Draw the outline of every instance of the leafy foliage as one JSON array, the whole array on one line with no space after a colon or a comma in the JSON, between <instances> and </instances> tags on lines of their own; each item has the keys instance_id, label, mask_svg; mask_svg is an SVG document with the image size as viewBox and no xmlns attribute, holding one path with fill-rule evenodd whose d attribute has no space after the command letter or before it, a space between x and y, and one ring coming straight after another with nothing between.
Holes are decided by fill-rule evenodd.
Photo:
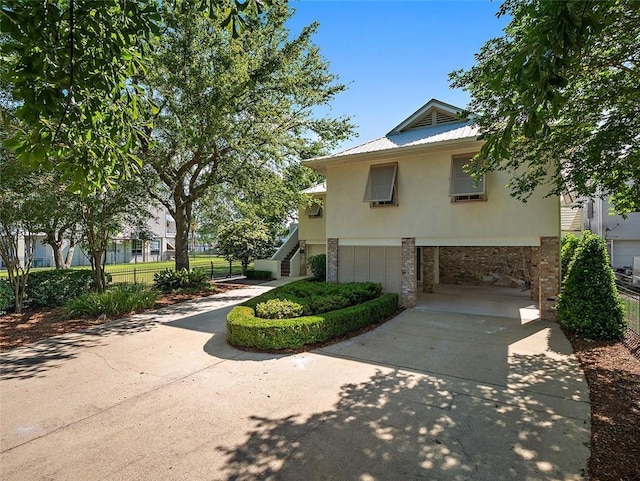
<instances>
[{"instance_id":1,"label":"leafy foliage","mask_svg":"<svg viewBox=\"0 0 640 481\"><path fill-rule=\"evenodd\" d=\"M161 7L172 6L179 10L190 6L193 14L200 17L216 18L219 23L211 25L215 30L227 29L235 38L245 30L248 16L257 17L272 0L200 0L193 2L142 0L51 0L35 1L5 0L0 11L0 29L5 39L2 45L2 78L10 84L13 100L18 106L16 114L23 124L6 144L16 152L20 161L35 167L56 168L78 189L89 192L115 183L118 179L128 178L137 172L141 164L138 153L148 147L149 113L153 109L142 81L152 59L149 53L150 46L160 33L160 26L165 23L160 14Z\"/></svg>"},{"instance_id":2,"label":"leafy foliage","mask_svg":"<svg viewBox=\"0 0 640 481\"><path fill-rule=\"evenodd\" d=\"M290 300L275 298L257 304L255 308L255 313L257 317L268 319L278 319L293 318L301 316L303 312L303 307L299 304Z\"/></svg>"},{"instance_id":3,"label":"leafy foliage","mask_svg":"<svg viewBox=\"0 0 640 481\"><path fill-rule=\"evenodd\" d=\"M615 283L615 276L609 264L609 260L604 239L585 230L581 236L573 258L569 265L567 274L563 282L561 292L558 298L557 314L559 322L568 329L591 339L620 339L624 336L625 322L624 307L617 290Z\"/></svg>"},{"instance_id":4,"label":"leafy foliage","mask_svg":"<svg viewBox=\"0 0 640 481\"><path fill-rule=\"evenodd\" d=\"M157 296L156 292L139 285L122 285L101 293L88 293L69 301L65 309L65 316L68 318L83 316L116 316L126 314L137 310L151 308L155 303Z\"/></svg>"},{"instance_id":5,"label":"leafy foliage","mask_svg":"<svg viewBox=\"0 0 640 481\"><path fill-rule=\"evenodd\" d=\"M230 345L248 347L266 350L298 349L306 345L325 341L348 333L358 329L381 321L395 313L398 307L398 294L385 294L379 297L361 304L315 316L307 316L290 319L267 320L255 317L253 308L244 304L231 310L227 317L227 338Z\"/></svg>"},{"instance_id":6,"label":"leafy foliage","mask_svg":"<svg viewBox=\"0 0 640 481\"><path fill-rule=\"evenodd\" d=\"M326 254L318 254L320 255L310 256L307 260L307 264L312 273L314 279L322 282L326 281Z\"/></svg>"},{"instance_id":7,"label":"leafy foliage","mask_svg":"<svg viewBox=\"0 0 640 481\"><path fill-rule=\"evenodd\" d=\"M579 243L579 239L575 234L569 233L562 237L561 242L561 271L562 279L566 278L568 271L569 265L573 258Z\"/></svg>"},{"instance_id":8,"label":"leafy foliage","mask_svg":"<svg viewBox=\"0 0 640 481\"><path fill-rule=\"evenodd\" d=\"M156 103L163 106L154 119L154 142L145 155L145 160L156 173L161 184L157 195L176 221L176 268L188 267L188 228L192 221L194 208L205 208L216 216L222 211L230 222L247 213L253 219L265 219L269 228L281 221L294 203L288 179L302 176L303 169L290 168L301 159L323 154L352 133L352 126L346 118L317 117L317 107L326 107L345 88L330 71L311 38L316 29L316 24L303 29L299 36L292 38L285 26L290 14L286 2L276 2L262 16L247 18L245 34L234 39L228 32L212 27L221 20L216 15L204 19L184 1L182 9L174 9L169 3L163 15L167 28L161 40L155 45L153 65L146 78ZM208 231L217 231L216 225Z\"/></svg>"},{"instance_id":9,"label":"leafy foliage","mask_svg":"<svg viewBox=\"0 0 640 481\"><path fill-rule=\"evenodd\" d=\"M87 270L64 270L53 269L49 270L32 272L29 277L26 287L25 298L25 304L34 307L55 307L63 305L69 301L93 290L94 286L94 280L91 272Z\"/></svg>"},{"instance_id":10,"label":"leafy foliage","mask_svg":"<svg viewBox=\"0 0 640 481\"><path fill-rule=\"evenodd\" d=\"M470 91L472 100L468 109L479 114L477 120L485 143L475 160L479 175L487 171L502 169L510 171L512 193L525 201L541 185L550 194L570 192L589 197L610 194L616 210L622 213L637 210L640 206L640 98L638 65L640 61L640 10L636 1L554 1L506 0L498 14L512 17L502 37L489 40L476 56L476 65L466 71L451 73L452 85Z\"/></svg>"},{"instance_id":11,"label":"leafy foliage","mask_svg":"<svg viewBox=\"0 0 640 481\"><path fill-rule=\"evenodd\" d=\"M0 315L4 314L14 307L14 293L13 289L8 281L4 279L0 279Z\"/></svg>"},{"instance_id":12,"label":"leafy foliage","mask_svg":"<svg viewBox=\"0 0 640 481\"><path fill-rule=\"evenodd\" d=\"M177 270L171 269L166 269L154 274L154 288L164 292L169 292L181 289L198 289L208 286L208 276L206 272L203 268L195 268L190 270L184 269Z\"/></svg>"},{"instance_id":13,"label":"leafy foliage","mask_svg":"<svg viewBox=\"0 0 640 481\"><path fill-rule=\"evenodd\" d=\"M232 223L222 228L219 232L217 238L217 247L220 254L224 256L227 260L240 260L242 264L243 273L246 273L249 263L258 258L271 256L273 249L273 243L268 231L263 225L254 221L246 219Z\"/></svg>"},{"instance_id":14,"label":"leafy foliage","mask_svg":"<svg viewBox=\"0 0 640 481\"><path fill-rule=\"evenodd\" d=\"M23 163L36 167L56 168L66 174L76 188L87 191L121 176L129 176L141 165L136 155L148 123L140 113L146 108L144 91L139 83L140 74L145 68L144 58L147 44L157 29L159 18L154 2L147 0L103 0L99 2L89 0L25 2L17 0L9 0L3 4L0 28L8 37L3 49L6 61L1 75L10 83L13 99L19 103L16 114L23 124L6 143Z\"/></svg>"}]
</instances>

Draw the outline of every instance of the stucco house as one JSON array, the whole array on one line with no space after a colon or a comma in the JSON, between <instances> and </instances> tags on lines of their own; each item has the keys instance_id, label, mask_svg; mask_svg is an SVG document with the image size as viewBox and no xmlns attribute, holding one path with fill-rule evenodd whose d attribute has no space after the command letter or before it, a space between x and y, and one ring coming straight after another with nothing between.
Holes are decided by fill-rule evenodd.
<instances>
[{"instance_id":1,"label":"stucco house","mask_svg":"<svg viewBox=\"0 0 640 481\"><path fill-rule=\"evenodd\" d=\"M304 165L326 175L326 184L310 192L318 201L317 206L300 210L298 234L301 275L306 273L306 260L310 255L327 253L327 277L330 282L379 281L387 292L399 292L403 306L415 305L419 292L431 293L437 284L459 284L477 286L508 286L531 290L532 299L538 302L542 318L554 319L553 309L559 286L560 200L556 197L533 196L526 204L511 197L507 188L508 173L490 172L476 184L463 167L480 150L479 132L471 119L460 118L461 109L433 98L384 136L333 155L304 161Z\"/></svg>"}]
</instances>

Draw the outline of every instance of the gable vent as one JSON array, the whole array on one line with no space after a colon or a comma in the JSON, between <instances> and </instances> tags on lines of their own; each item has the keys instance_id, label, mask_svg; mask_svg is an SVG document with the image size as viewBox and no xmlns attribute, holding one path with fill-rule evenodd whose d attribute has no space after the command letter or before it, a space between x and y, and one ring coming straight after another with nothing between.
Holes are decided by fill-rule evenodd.
<instances>
[{"instance_id":1,"label":"gable vent","mask_svg":"<svg viewBox=\"0 0 640 481\"><path fill-rule=\"evenodd\" d=\"M439 124L448 122L452 122L458 120L455 116L441 111L435 110L435 124Z\"/></svg>"},{"instance_id":2,"label":"gable vent","mask_svg":"<svg viewBox=\"0 0 640 481\"><path fill-rule=\"evenodd\" d=\"M457 121L459 120L456 116L446 112L435 109L431 109L424 114L413 122L409 127L409 129L413 129L423 127L436 125L446 123Z\"/></svg>"}]
</instances>

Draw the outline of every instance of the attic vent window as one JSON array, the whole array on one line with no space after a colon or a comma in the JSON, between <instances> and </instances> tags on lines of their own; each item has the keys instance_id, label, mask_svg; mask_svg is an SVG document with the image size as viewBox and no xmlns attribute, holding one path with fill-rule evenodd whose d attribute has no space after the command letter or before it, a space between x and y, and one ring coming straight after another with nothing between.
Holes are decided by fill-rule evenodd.
<instances>
[{"instance_id":1,"label":"attic vent window","mask_svg":"<svg viewBox=\"0 0 640 481\"><path fill-rule=\"evenodd\" d=\"M446 112L436 109L431 109L422 116L415 121L409 128L417 128L437 125L445 123L454 122L459 120L456 116L450 113Z\"/></svg>"},{"instance_id":2,"label":"attic vent window","mask_svg":"<svg viewBox=\"0 0 640 481\"><path fill-rule=\"evenodd\" d=\"M372 207L388 205L397 205L396 185L397 163L392 164L374 165L370 167L368 179L363 202L369 202Z\"/></svg>"},{"instance_id":3,"label":"attic vent window","mask_svg":"<svg viewBox=\"0 0 640 481\"><path fill-rule=\"evenodd\" d=\"M473 158L473 154L460 157L453 157L451 169L450 188L450 196L453 202L478 201L486 200L486 188L485 175L475 184L473 179L469 173L465 172L464 167Z\"/></svg>"}]
</instances>

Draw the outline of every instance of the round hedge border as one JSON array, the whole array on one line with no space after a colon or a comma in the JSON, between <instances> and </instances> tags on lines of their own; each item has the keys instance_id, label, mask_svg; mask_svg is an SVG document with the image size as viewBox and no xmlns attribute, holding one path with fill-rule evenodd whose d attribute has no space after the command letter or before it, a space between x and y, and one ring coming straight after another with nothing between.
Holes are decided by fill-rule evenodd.
<instances>
[{"instance_id":1,"label":"round hedge border","mask_svg":"<svg viewBox=\"0 0 640 481\"><path fill-rule=\"evenodd\" d=\"M235 306L227 316L227 341L232 346L270 351L288 349L300 349L305 345L323 342L346 334L369 325L379 323L393 314L398 310L398 295L389 293L361 304L313 316L306 316L288 319L268 319L256 318L254 308L245 305Z\"/></svg>"}]
</instances>

